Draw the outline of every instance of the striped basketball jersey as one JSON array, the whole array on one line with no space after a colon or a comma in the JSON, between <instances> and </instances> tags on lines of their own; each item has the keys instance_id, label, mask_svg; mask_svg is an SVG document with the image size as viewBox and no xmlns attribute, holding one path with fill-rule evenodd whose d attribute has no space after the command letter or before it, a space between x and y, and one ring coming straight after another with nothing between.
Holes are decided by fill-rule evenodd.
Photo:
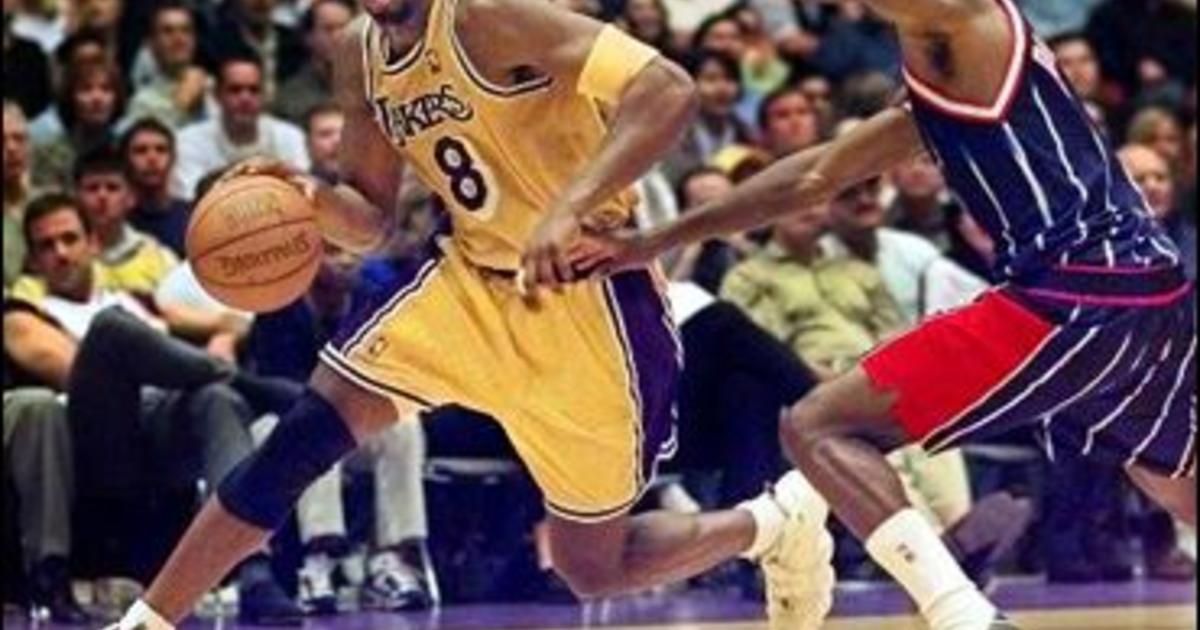
<instances>
[{"instance_id":1,"label":"striped basketball jersey","mask_svg":"<svg viewBox=\"0 0 1200 630\"><path fill-rule=\"evenodd\" d=\"M457 0L432 0L424 37L399 59L389 59L381 29L368 18L362 31L365 75L365 96L383 133L424 183L445 201L451 215L454 239L470 263L499 270L516 270L526 240L545 211L598 151L607 129L599 104L577 93L574 82L560 81L531 69L517 69L505 86L491 82L474 67L455 31ZM587 215L585 224L603 230L625 224L637 199L628 191Z\"/></svg>"},{"instance_id":2,"label":"striped basketball jersey","mask_svg":"<svg viewBox=\"0 0 1200 630\"><path fill-rule=\"evenodd\" d=\"M1118 160L1107 140L1092 122L1082 104L1060 74L1053 52L1036 37L1011 0L998 0L1014 34L1005 78L997 98L989 105L967 103L948 97L906 68L903 74L911 96L912 112L926 144L944 172L949 187L995 242L997 277L1035 284L1039 275L1052 267L1146 268L1177 265L1180 254L1151 216L1140 192Z\"/></svg>"}]
</instances>

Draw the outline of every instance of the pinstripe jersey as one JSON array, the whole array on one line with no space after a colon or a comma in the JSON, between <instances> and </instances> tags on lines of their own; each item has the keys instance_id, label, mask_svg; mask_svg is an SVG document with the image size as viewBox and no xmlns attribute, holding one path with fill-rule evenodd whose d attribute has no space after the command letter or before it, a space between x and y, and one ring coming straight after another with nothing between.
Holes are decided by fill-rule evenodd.
<instances>
[{"instance_id":1,"label":"pinstripe jersey","mask_svg":"<svg viewBox=\"0 0 1200 630\"><path fill-rule=\"evenodd\" d=\"M1176 266L1180 258L1176 247L1149 214L1144 198L1059 72L1053 53L1034 34L1010 0L999 0L1014 34L1014 46L999 96L990 106L965 103L946 96L905 68L904 77L911 96L911 110L926 144L943 171L950 188L995 242L997 277L1030 285L1049 267L1146 268Z\"/></svg>"}]
</instances>

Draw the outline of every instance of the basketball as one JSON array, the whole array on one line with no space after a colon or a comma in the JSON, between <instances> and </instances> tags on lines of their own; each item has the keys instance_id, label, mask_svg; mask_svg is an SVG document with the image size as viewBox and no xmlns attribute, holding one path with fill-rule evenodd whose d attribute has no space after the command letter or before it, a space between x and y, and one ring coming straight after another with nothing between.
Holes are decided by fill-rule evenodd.
<instances>
[{"instance_id":1,"label":"basketball","mask_svg":"<svg viewBox=\"0 0 1200 630\"><path fill-rule=\"evenodd\" d=\"M198 202L191 218L186 237L186 251L196 276L203 288L219 301L235 309L254 312L267 312L277 310L296 300L306 292L318 270L323 250L313 205L295 187L273 176L247 175L217 185Z\"/></svg>"}]
</instances>

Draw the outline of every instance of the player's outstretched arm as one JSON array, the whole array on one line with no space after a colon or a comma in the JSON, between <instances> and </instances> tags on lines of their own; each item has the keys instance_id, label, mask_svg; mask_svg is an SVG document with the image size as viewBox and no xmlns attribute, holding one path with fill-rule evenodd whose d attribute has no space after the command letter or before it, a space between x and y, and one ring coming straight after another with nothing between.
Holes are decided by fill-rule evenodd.
<instances>
[{"instance_id":1,"label":"player's outstretched arm","mask_svg":"<svg viewBox=\"0 0 1200 630\"><path fill-rule=\"evenodd\" d=\"M339 184L335 186L321 186L317 188L318 222L326 238L345 249L361 253L372 251L386 244L396 224L397 197L403 172L403 161L376 125L366 101L362 46L363 20L369 18L361 18L341 30L335 51L333 78L335 97L345 119L339 155Z\"/></svg>"},{"instance_id":2,"label":"player's outstretched arm","mask_svg":"<svg viewBox=\"0 0 1200 630\"><path fill-rule=\"evenodd\" d=\"M546 3L517 0L477 0L470 6L479 13L474 17L500 26L495 34L505 51L581 94L604 104L610 112L608 134L592 161L561 194L527 244L523 264L526 277L531 283L556 284L575 279L567 250L580 232L580 217L630 187L667 153L677 142L690 123L696 107L695 89L687 73L652 49L615 28Z\"/></svg>"},{"instance_id":3,"label":"player's outstretched arm","mask_svg":"<svg viewBox=\"0 0 1200 630\"><path fill-rule=\"evenodd\" d=\"M906 108L894 106L867 120L833 141L783 159L740 185L723 197L690 212L674 222L642 233L632 233L610 237L595 237L587 262L607 260L599 269L608 273L644 264L675 247L725 234L740 232L771 223L783 215L796 211L824 212L828 203L844 189L878 174L920 153L923 149L918 129Z\"/></svg>"}]
</instances>

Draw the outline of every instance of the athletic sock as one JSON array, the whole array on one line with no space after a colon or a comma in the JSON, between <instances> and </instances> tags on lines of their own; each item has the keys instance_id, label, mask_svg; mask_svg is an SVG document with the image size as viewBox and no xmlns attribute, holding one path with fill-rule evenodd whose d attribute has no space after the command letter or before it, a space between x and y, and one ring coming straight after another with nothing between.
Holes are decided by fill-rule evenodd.
<instances>
[{"instance_id":1,"label":"athletic sock","mask_svg":"<svg viewBox=\"0 0 1200 630\"><path fill-rule=\"evenodd\" d=\"M746 511L751 515L755 525L755 536L749 548L742 553L741 557L755 561L765 554L778 539L782 531L788 516L770 494L765 492L759 496L738 504L735 509Z\"/></svg>"},{"instance_id":2,"label":"athletic sock","mask_svg":"<svg viewBox=\"0 0 1200 630\"><path fill-rule=\"evenodd\" d=\"M967 577L929 524L916 510L908 508L894 515L877 528L864 543L872 558L890 574L911 596L933 630L979 630L987 628L997 613L996 609Z\"/></svg>"},{"instance_id":3,"label":"athletic sock","mask_svg":"<svg viewBox=\"0 0 1200 630\"><path fill-rule=\"evenodd\" d=\"M139 598L129 609L115 627L118 630L174 630L174 626L155 611L147 604Z\"/></svg>"}]
</instances>

